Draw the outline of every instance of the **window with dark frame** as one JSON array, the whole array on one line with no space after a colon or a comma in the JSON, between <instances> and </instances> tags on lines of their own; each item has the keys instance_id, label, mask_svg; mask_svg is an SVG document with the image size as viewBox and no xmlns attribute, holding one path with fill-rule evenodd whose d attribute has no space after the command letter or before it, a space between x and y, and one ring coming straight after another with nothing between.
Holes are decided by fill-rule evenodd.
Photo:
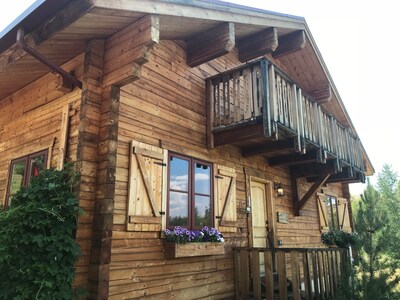
<instances>
[{"instance_id":1,"label":"window with dark frame","mask_svg":"<svg viewBox=\"0 0 400 300\"><path fill-rule=\"evenodd\" d=\"M336 197L327 195L326 198L327 211L328 225L330 230L339 229L339 225L338 206L338 202Z\"/></svg>"},{"instance_id":2,"label":"window with dark frame","mask_svg":"<svg viewBox=\"0 0 400 300\"><path fill-rule=\"evenodd\" d=\"M213 226L213 201L212 192L213 188L212 183L212 164L186 156L170 153L169 158L168 187L167 227L172 228L175 226L181 226L191 230L200 229L205 226Z\"/></svg>"},{"instance_id":3,"label":"window with dark frame","mask_svg":"<svg viewBox=\"0 0 400 300\"><path fill-rule=\"evenodd\" d=\"M12 160L10 165L9 176L6 199L6 206L10 205L11 201L13 195L19 191L22 187L26 187L30 182L32 178L38 176L41 170L46 169L48 154L48 150L45 150L31 154Z\"/></svg>"}]
</instances>

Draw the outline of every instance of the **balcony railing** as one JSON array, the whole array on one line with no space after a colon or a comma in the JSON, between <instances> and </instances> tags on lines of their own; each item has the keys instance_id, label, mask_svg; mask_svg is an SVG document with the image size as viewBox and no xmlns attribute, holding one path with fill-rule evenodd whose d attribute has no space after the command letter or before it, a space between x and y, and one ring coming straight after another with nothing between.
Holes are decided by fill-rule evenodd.
<instances>
[{"instance_id":1,"label":"balcony railing","mask_svg":"<svg viewBox=\"0 0 400 300\"><path fill-rule=\"evenodd\" d=\"M306 299L333 299L337 292L340 281L345 280L347 275L345 271L350 267L349 252L345 249L333 248L313 249L281 248L277 249L259 248L234 248L234 255L235 281L235 293L236 299L265 299L269 300L278 299L291 299L295 300Z\"/></svg>"},{"instance_id":2,"label":"balcony railing","mask_svg":"<svg viewBox=\"0 0 400 300\"><path fill-rule=\"evenodd\" d=\"M209 78L208 83L210 90L209 96L211 109L210 122L213 132L234 128L250 122L263 122L264 135L275 140L290 137L296 139L296 151L304 153L309 145L319 148L323 161L328 157L340 159L348 166L357 168L360 172L364 170L360 140L354 135L319 104L310 97L282 72L266 60L259 61L231 71Z\"/></svg>"}]
</instances>

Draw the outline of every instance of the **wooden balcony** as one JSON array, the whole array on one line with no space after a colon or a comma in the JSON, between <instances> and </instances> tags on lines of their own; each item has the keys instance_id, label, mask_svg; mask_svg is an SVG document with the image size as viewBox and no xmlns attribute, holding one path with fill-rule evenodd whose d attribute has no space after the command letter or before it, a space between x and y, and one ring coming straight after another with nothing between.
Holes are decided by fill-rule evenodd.
<instances>
[{"instance_id":1,"label":"wooden balcony","mask_svg":"<svg viewBox=\"0 0 400 300\"><path fill-rule=\"evenodd\" d=\"M329 160L334 169L330 175L328 181L340 181L355 182L364 180L364 165L360 140L352 134L350 129L344 126L319 104L318 100L308 95L287 76L267 60L264 59L207 79L208 97L208 139L210 147L232 144L238 146L242 149L243 156L248 157L259 155L265 156L271 166L284 164L292 166L308 164L308 169L315 167L317 171L308 173L306 177L311 181L316 181L321 173L317 164L326 164ZM314 97L328 97L331 89L327 87L315 93Z\"/></svg>"},{"instance_id":2,"label":"wooden balcony","mask_svg":"<svg viewBox=\"0 0 400 300\"><path fill-rule=\"evenodd\" d=\"M233 250L235 273L235 293L236 299L265 299L269 300L278 299L291 299L295 300L306 299L333 299L337 292L339 281L348 279L344 271L351 266L348 249L332 248L314 249L294 248L290 249L286 248L273 249L263 248L236 248Z\"/></svg>"}]
</instances>

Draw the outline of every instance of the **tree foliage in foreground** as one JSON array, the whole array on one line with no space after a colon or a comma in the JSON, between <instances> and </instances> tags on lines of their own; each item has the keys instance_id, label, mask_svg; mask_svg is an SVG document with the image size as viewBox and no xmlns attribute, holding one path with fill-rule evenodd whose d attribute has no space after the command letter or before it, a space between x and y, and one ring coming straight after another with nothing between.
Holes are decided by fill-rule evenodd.
<instances>
[{"instance_id":1,"label":"tree foliage in foreground","mask_svg":"<svg viewBox=\"0 0 400 300\"><path fill-rule=\"evenodd\" d=\"M369 181L354 212L355 218L355 229L359 237L359 243L356 247L355 267L353 271L349 270L349 275L352 275L352 281L344 281L338 295L337 299L368 300L368 299L381 300L393 300L400 299L400 294L397 288L400 277L395 273L399 271L400 227L400 219L398 213L400 194L398 186L397 174L393 171L389 165L385 165L378 177L377 189L375 189Z\"/></svg>"},{"instance_id":2,"label":"tree foliage in foreground","mask_svg":"<svg viewBox=\"0 0 400 300\"><path fill-rule=\"evenodd\" d=\"M73 192L74 186L78 178L77 174L72 170L72 166L67 166L65 170L60 171L54 170L44 170L32 180L29 187L21 189L13 198L10 207L6 210L0 212L0 299L75 299L75 292L71 287L74 277L74 264L80 252L79 247L74 237L76 229L77 217L80 212L77 200Z\"/></svg>"}]
</instances>

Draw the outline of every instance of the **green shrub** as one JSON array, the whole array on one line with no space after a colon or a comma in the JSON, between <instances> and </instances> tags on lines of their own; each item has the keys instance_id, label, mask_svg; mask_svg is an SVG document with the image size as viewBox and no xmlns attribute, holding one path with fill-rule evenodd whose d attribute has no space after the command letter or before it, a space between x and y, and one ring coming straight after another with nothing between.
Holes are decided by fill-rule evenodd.
<instances>
[{"instance_id":1,"label":"green shrub","mask_svg":"<svg viewBox=\"0 0 400 300\"><path fill-rule=\"evenodd\" d=\"M324 244L329 245L335 245L341 248L344 248L349 246L350 245L354 245L357 241L357 234L355 233L349 233L342 230L331 230L327 232L321 234L321 240Z\"/></svg>"},{"instance_id":2,"label":"green shrub","mask_svg":"<svg viewBox=\"0 0 400 300\"><path fill-rule=\"evenodd\" d=\"M29 187L21 189L13 198L10 208L0 212L0 299L75 299L75 292L71 287L74 277L74 264L80 252L75 236L77 217L80 212L79 206L73 190L78 178L71 165L67 165L63 171L51 170L45 170L32 180Z\"/></svg>"}]
</instances>

